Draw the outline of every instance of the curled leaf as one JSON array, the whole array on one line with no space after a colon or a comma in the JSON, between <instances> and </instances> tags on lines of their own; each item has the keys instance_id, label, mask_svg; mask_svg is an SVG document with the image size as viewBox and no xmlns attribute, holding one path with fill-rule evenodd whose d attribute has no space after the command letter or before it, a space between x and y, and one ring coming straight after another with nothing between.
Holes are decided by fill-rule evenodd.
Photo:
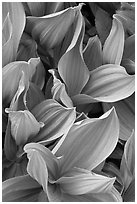
<instances>
[{"instance_id":1,"label":"curled leaf","mask_svg":"<svg viewBox=\"0 0 137 204\"><path fill-rule=\"evenodd\" d=\"M40 121L44 123L44 126L39 133L37 137L32 141L51 141L61 136L69 130L73 124L76 118L76 115L75 108L66 108L59 104L59 103L52 99L49 99L42 102L32 109L32 112L35 117L38 120L36 121Z\"/></svg>"},{"instance_id":2,"label":"curled leaf","mask_svg":"<svg viewBox=\"0 0 137 204\"><path fill-rule=\"evenodd\" d=\"M100 41L97 35L95 37L89 38L87 45L84 50L83 53L84 59L87 66L90 71L91 71L96 68L102 65L102 46Z\"/></svg>"},{"instance_id":3,"label":"curled leaf","mask_svg":"<svg viewBox=\"0 0 137 204\"><path fill-rule=\"evenodd\" d=\"M120 65L123 54L124 44L124 30L121 22L114 16L112 26L110 33L105 42L103 48L103 64L107 64L105 63L111 64L115 64Z\"/></svg>"}]
</instances>

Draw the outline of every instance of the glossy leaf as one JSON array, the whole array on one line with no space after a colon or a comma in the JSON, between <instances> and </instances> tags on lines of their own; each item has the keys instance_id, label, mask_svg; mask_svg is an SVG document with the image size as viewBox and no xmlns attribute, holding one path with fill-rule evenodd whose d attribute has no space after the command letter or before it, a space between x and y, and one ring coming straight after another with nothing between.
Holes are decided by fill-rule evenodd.
<instances>
[{"instance_id":1,"label":"glossy leaf","mask_svg":"<svg viewBox=\"0 0 137 204\"><path fill-rule=\"evenodd\" d=\"M87 45L84 50L83 53L84 59L87 66L90 71L91 71L98 67L102 65L102 46L100 41L97 35L94 37L89 38Z\"/></svg>"},{"instance_id":2,"label":"glossy leaf","mask_svg":"<svg viewBox=\"0 0 137 204\"><path fill-rule=\"evenodd\" d=\"M26 32L30 33L34 39L40 43L43 47L48 48L53 48L58 45L60 44L63 39L69 28L73 22L75 18L75 15L79 7L74 7L76 8L69 8L59 12L50 14L46 16L40 17L27 17Z\"/></svg>"},{"instance_id":3,"label":"glossy leaf","mask_svg":"<svg viewBox=\"0 0 137 204\"><path fill-rule=\"evenodd\" d=\"M48 99L50 100L46 100L37 105L32 111L33 114L37 120L43 122L44 124L44 126L39 133L37 137L32 141L51 141L56 139L61 136L69 130L73 124L76 118L76 115L75 108L66 108L59 104L59 103L52 99Z\"/></svg>"},{"instance_id":4,"label":"glossy leaf","mask_svg":"<svg viewBox=\"0 0 137 204\"><path fill-rule=\"evenodd\" d=\"M84 33L84 22L81 14L79 12L78 14L76 24L76 26L74 36L71 43L66 52L62 57L59 62L58 66L58 70L60 75L67 87L68 93L71 97L72 96L81 92L82 89L87 82L89 78L89 72L87 67L83 59L82 52L82 44Z\"/></svg>"},{"instance_id":5,"label":"glossy leaf","mask_svg":"<svg viewBox=\"0 0 137 204\"><path fill-rule=\"evenodd\" d=\"M105 113L104 115L97 119L86 119L80 122L74 124L68 133L63 142L60 148L57 150L56 155L59 156L63 156L64 159L63 162L61 170L62 174L63 174L69 170L73 167L85 168L90 170L93 169L109 156L110 153L112 152L116 145L118 140L119 132L119 125L117 116L114 109L111 109L111 110ZM105 149L104 147L105 144Z\"/></svg>"},{"instance_id":6,"label":"glossy leaf","mask_svg":"<svg viewBox=\"0 0 137 204\"><path fill-rule=\"evenodd\" d=\"M90 96L95 100L106 102L113 102L121 100L128 97L134 93L135 87L134 83L135 77L134 75L128 75L124 67L118 65L108 64L106 65L104 65L97 68L90 73L90 77L88 82L82 91L82 94L85 94Z\"/></svg>"},{"instance_id":7,"label":"glossy leaf","mask_svg":"<svg viewBox=\"0 0 137 204\"><path fill-rule=\"evenodd\" d=\"M40 185L28 175L24 175L26 176L21 176L9 179L3 182L2 187L2 201L5 202L17 202L26 201L26 202L30 200L31 198L31 201L37 201L37 197L41 190Z\"/></svg>"},{"instance_id":8,"label":"glossy leaf","mask_svg":"<svg viewBox=\"0 0 137 204\"><path fill-rule=\"evenodd\" d=\"M115 64L120 65L123 54L124 44L124 30L121 22L114 16L114 17L111 30L109 35L106 40L103 47L103 64Z\"/></svg>"}]
</instances>

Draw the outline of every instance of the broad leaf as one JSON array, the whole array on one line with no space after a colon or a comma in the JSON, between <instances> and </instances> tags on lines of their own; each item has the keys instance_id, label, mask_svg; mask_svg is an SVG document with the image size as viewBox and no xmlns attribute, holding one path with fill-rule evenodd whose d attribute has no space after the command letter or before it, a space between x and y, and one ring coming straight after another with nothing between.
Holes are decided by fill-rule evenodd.
<instances>
[{"instance_id":1,"label":"broad leaf","mask_svg":"<svg viewBox=\"0 0 137 204\"><path fill-rule=\"evenodd\" d=\"M119 135L119 124L117 116L114 109L111 109L111 110L105 113L104 115L97 119L86 119L80 122L74 124L68 133L59 149L57 150L56 155L59 156L63 156L63 161L61 171L62 175L73 167L77 167L89 169L89 170L93 169L109 156L110 154L114 149L117 143Z\"/></svg>"},{"instance_id":2,"label":"broad leaf","mask_svg":"<svg viewBox=\"0 0 137 204\"><path fill-rule=\"evenodd\" d=\"M124 148L124 152L121 163L120 169L123 179L125 190L126 190L132 181L135 177L135 137L134 130L131 135L127 141Z\"/></svg>"},{"instance_id":3,"label":"broad leaf","mask_svg":"<svg viewBox=\"0 0 137 204\"><path fill-rule=\"evenodd\" d=\"M47 183L50 178L51 182L53 180L55 180L59 172L58 171L58 163L57 158L53 155L49 149L40 144L36 143L30 143L25 145L24 149L27 154L29 161L27 169L28 173L42 185L47 192ZM41 165L42 172L38 170ZM39 165L36 164L40 163L39 164ZM45 184L44 182L45 180Z\"/></svg>"},{"instance_id":4,"label":"broad leaf","mask_svg":"<svg viewBox=\"0 0 137 204\"><path fill-rule=\"evenodd\" d=\"M6 105L9 103L15 94L18 88L19 82L22 75L22 70L25 74L25 78L26 82L29 78L30 81L32 77L35 72L37 64L39 63L39 58L33 58L28 61L29 62L22 61L18 61L9 63L9 64L4 67L3 66L2 73L2 97L3 101L5 104Z\"/></svg>"},{"instance_id":5,"label":"broad leaf","mask_svg":"<svg viewBox=\"0 0 137 204\"><path fill-rule=\"evenodd\" d=\"M108 64L106 65L104 65L97 68L91 72L90 73L90 77L88 82L82 91L82 94L85 94L90 96L95 100L106 102L113 102L121 100L128 97L134 93L135 89L134 80L135 82L135 76L133 75L128 75L124 67L118 65Z\"/></svg>"},{"instance_id":6,"label":"broad leaf","mask_svg":"<svg viewBox=\"0 0 137 204\"><path fill-rule=\"evenodd\" d=\"M132 132L132 131L135 127L135 94L134 94L129 97L123 100L113 103L103 103L104 111L108 111L112 106L114 106L116 110L120 123L120 133L119 138L123 140L127 140L130 136Z\"/></svg>"},{"instance_id":7,"label":"broad leaf","mask_svg":"<svg viewBox=\"0 0 137 204\"><path fill-rule=\"evenodd\" d=\"M87 82L89 78L89 72L87 67L83 59L82 50L82 44L84 33L84 21L82 16L81 13L78 13L77 18L74 25L76 26L74 36L71 43L66 52L61 58L58 65L58 70L60 75L67 87L69 96L72 96L81 92L82 89Z\"/></svg>"},{"instance_id":8,"label":"broad leaf","mask_svg":"<svg viewBox=\"0 0 137 204\"><path fill-rule=\"evenodd\" d=\"M9 39L12 38L11 41L7 47L4 47L3 58L3 66L10 62L15 60L17 51L21 36L23 32L25 25L26 20L25 15L24 9L21 3L22 2L3 2L2 5L2 11L3 17L2 15L3 21L4 21L8 13L9 13L9 17L11 21L12 29L11 35ZM9 52L8 49L8 48L12 50ZM6 53L6 49L8 52L8 53ZM11 45L12 49L10 47ZM10 56L11 54L12 56L12 57Z\"/></svg>"},{"instance_id":9,"label":"broad leaf","mask_svg":"<svg viewBox=\"0 0 137 204\"><path fill-rule=\"evenodd\" d=\"M38 194L40 193L41 189L40 185L28 175L24 175L26 176L21 176L9 179L3 182L2 187L2 201L5 202L18 202L37 201Z\"/></svg>"},{"instance_id":10,"label":"broad leaf","mask_svg":"<svg viewBox=\"0 0 137 204\"><path fill-rule=\"evenodd\" d=\"M103 48L103 64L115 64L120 65L123 53L124 45L124 30L121 22L114 16L112 26L110 33L105 42Z\"/></svg>"},{"instance_id":11,"label":"broad leaf","mask_svg":"<svg viewBox=\"0 0 137 204\"><path fill-rule=\"evenodd\" d=\"M44 126L39 133L37 137L32 141L51 141L56 139L61 136L69 130L73 124L76 118L76 115L75 108L68 108L64 107L54 100L52 99L48 99L50 100L46 100L37 105L32 111L33 114L37 120L38 121L40 121L44 123Z\"/></svg>"},{"instance_id":12,"label":"broad leaf","mask_svg":"<svg viewBox=\"0 0 137 204\"><path fill-rule=\"evenodd\" d=\"M72 176L65 176L65 175L57 180L56 183L61 185L60 186L60 187L63 191L64 192L73 195L79 195L89 193L104 193L109 191L112 187L115 180L115 178L107 178L107 177L96 174L93 173L89 171L90 172L84 173L79 173L81 174L74 172L76 173Z\"/></svg>"},{"instance_id":13,"label":"broad leaf","mask_svg":"<svg viewBox=\"0 0 137 204\"><path fill-rule=\"evenodd\" d=\"M50 14L46 16L40 17L27 17L26 32L30 33L34 39L40 43L44 48L53 48L58 45L60 44L63 39L69 28L73 22L75 18L75 13L76 15L78 8L79 10L79 6L74 8L69 8L59 12Z\"/></svg>"}]
</instances>

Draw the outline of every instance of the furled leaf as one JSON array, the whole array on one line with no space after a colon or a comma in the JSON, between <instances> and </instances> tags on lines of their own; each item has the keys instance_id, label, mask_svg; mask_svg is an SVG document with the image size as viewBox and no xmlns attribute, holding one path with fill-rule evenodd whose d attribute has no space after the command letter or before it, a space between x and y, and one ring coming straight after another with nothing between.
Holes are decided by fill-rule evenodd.
<instances>
[{"instance_id":1,"label":"furled leaf","mask_svg":"<svg viewBox=\"0 0 137 204\"><path fill-rule=\"evenodd\" d=\"M27 169L28 173L42 185L47 192L47 186L48 179L54 180L58 174L58 163L57 158L53 155L49 149L42 145L38 143L30 143L25 145L24 149L27 154L29 161ZM42 170L43 168L43 171L39 171L38 169L40 165ZM45 180L45 184L44 185L43 180ZM39 163L39 165L36 164Z\"/></svg>"},{"instance_id":2,"label":"furled leaf","mask_svg":"<svg viewBox=\"0 0 137 204\"><path fill-rule=\"evenodd\" d=\"M37 120L38 121L40 121L44 123L44 126L39 133L37 137L38 138L33 139L33 141L51 141L61 136L70 129L74 122L76 118L76 115L75 108L68 108L64 107L61 105L56 101L52 99L47 99L49 100L46 100L37 105L32 111L33 114Z\"/></svg>"},{"instance_id":3,"label":"furled leaf","mask_svg":"<svg viewBox=\"0 0 137 204\"><path fill-rule=\"evenodd\" d=\"M41 189L40 185L33 179L28 175L24 175L26 176L21 176L9 179L3 182L2 187L2 201L5 202L21 202L35 201L36 203L38 195L40 193Z\"/></svg>"},{"instance_id":4,"label":"furled leaf","mask_svg":"<svg viewBox=\"0 0 137 204\"><path fill-rule=\"evenodd\" d=\"M94 37L89 38L87 45L84 50L83 52L83 56L86 64L89 70L91 71L98 67L102 65L102 46L100 41L97 35Z\"/></svg>"},{"instance_id":5,"label":"furled leaf","mask_svg":"<svg viewBox=\"0 0 137 204\"><path fill-rule=\"evenodd\" d=\"M11 122L11 132L12 136L16 142L17 145L25 144L27 142L28 138L31 138L36 136L40 130L40 128L44 126L44 124L37 121L33 115L32 113L27 110L23 110L25 111L13 111L9 112L9 118Z\"/></svg>"},{"instance_id":6,"label":"furled leaf","mask_svg":"<svg viewBox=\"0 0 137 204\"><path fill-rule=\"evenodd\" d=\"M35 72L37 64L39 63L39 58L33 58L28 61L29 62L22 61L18 61L12 62L8 64L4 67L3 66L2 73L2 97L3 101L5 104L6 105L11 101L16 92L18 88L19 82L22 75L22 70L25 74L26 81L28 77L30 81L32 77Z\"/></svg>"},{"instance_id":7,"label":"furled leaf","mask_svg":"<svg viewBox=\"0 0 137 204\"><path fill-rule=\"evenodd\" d=\"M22 2L3 2L2 5L2 14L3 22L9 12L9 17L11 21L12 31L10 35L9 41L11 37L12 38L11 41L13 41L9 43L9 45L3 48L3 66L4 66L8 63L15 60L18 47L20 39L24 29L26 20L25 15L24 9L21 3ZM8 51L8 46L10 50L11 51ZM8 52L9 53L6 53L6 49ZM9 47L10 45L12 48L12 49ZM12 56L12 57L10 56L11 54Z\"/></svg>"},{"instance_id":8,"label":"furled leaf","mask_svg":"<svg viewBox=\"0 0 137 204\"><path fill-rule=\"evenodd\" d=\"M53 48L58 45L60 44L60 43L63 39L69 28L73 22L75 18L75 13L76 15L78 8L79 10L79 6L74 8L69 8L59 12L50 14L46 16L41 17L37 17L31 16L33 17L27 17L26 32L30 33L34 39L40 43L43 47L48 48Z\"/></svg>"},{"instance_id":9,"label":"furled leaf","mask_svg":"<svg viewBox=\"0 0 137 204\"><path fill-rule=\"evenodd\" d=\"M66 91L66 89L65 84L61 82L59 78L55 75L57 75L57 70L50 70L48 71L52 74L53 78L53 86L51 90L52 91L53 99L57 100L59 102L63 103L66 107L71 108L73 107L73 104L71 100Z\"/></svg>"},{"instance_id":10,"label":"furled leaf","mask_svg":"<svg viewBox=\"0 0 137 204\"><path fill-rule=\"evenodd\" d=\"M78 13L77 20L75 23L76 25L74 36L71 43L66 52L61 58L58 65L58 70L60 75L67 87L68 93L71 97L72 96L81 92L82 89L87 82L89 78L89 72L87 67L83 59L82 50L82 44L84 33L84 22L81 13Z\"/></svg>"},{"instance_id":11,"label":"furled leaf","mask_svg":"<svg viewBox=\"0 0 137 204\"><path fill-rule=\"evenodd\" d=\"M114 16L113 15L113 20L112 27L110 33L105 42L103 48L103 64L107 64L105 63L111 64L115 64L120 65L123 53L124 45L124 30L121 22Z\"/></svg>"},{"instance_id":12,"label":"furled leaf","mask_svg":"<svg viewBox=\"0 0 137 204\"><path fill-rule=\"evenodd\" d=\"M82 94L85 94L90 96L95 100L106 102L113 102L118 101L127 97L128 97L134 93L135 87L134 83L135 77L134 75L128 75L124 67L118 65L108 64L106 65L104 65L97 68L91 72L90 73L90 77L88 82L82 91Z\"/></svg>"},{"instance_id":13,"label":"furled leaf","mask_svg":"<svg viewBox=\"0 0 137 204\"><path fill-rule=\"evenodd\" d=\"M120 131L119 138L123 140L127 140L130 136L132 132L132 131L135 127L135 94L134 94L129 97L123 100L113 103L103 103L104 111L108 111L112 106L114 106L116 110L120 123Z\"/></svg>"},{"instance_id":14,"label":"furled leaf","mask_svg":"<svg viewBox=\"0 0 137 204\"><path fill-rule=\"evenodd\" d=\"M111 110L105 113L104 115L97 119L86 119L80 122L74 124L68 133L59 149L57 150L56 155L59 156L63 156L64 159L63 162L61 170L62 174L63 174L69 170L73 167L77 167L89 169L89 170L93 169L109 156L109 155L114 149L117 143L119 134L119 125L117 116L114 109L111 109Z\"/></svg>"}]
</instances>

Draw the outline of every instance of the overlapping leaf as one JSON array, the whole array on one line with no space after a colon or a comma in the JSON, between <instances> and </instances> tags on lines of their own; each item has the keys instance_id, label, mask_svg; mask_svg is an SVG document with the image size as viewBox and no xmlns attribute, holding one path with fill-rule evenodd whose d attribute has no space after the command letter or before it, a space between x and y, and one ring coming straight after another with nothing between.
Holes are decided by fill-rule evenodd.
<instances>
[{"instance_id":1,"label":"overlapping leaf","mask_svg":"<svg viewBox=\"0 0 137 204\"><path fill-rule=\"evenodd\" d=\"M73 22L74 20L78 9L79 11L79 6L74 8L69 8L59 12L50 14L46 16L41 17L37 17L31 16L33 17L27 17L26 32L30 33L35 40L40 43L43 47L48 48L53 48L58 45L60 44L60 43L63 39L69 28Z\"/></svg>"},{"instance_id":2,"label":"overlapping leaf","mask_svg":"<svg viewBox=\"0 0 137 204\"><path fill-rule=\"evenodd\" d=\"M32 111L33 114L37 120L38 121L40 121L44 123L44 126L39 133L37 137L32 141L41 141L43 140L48 142L49 141L55 140L57 138L61 136L68 131L73 124L76 118L76 115L75 108L66 108L59 104L59 103L52 99L47 99L49 100L46 100L37 105Z\"/></svg>"},{"instance_id":3,"label":"overlapping leaf","mask_svg":"<svg viewBox=\"0 0 137 204\"><path fill-rule=\"evenodd\" d=\"M118 119L117 117L114 109L112 109L98 119L85 119L83 122L73 125L61 146L57 151L56 154L59 156L64 156L64 159L62 167L62 175L73 167L77 167L89 169L93 169L94 168L104 160L113 150L114 149L118 139L119 133L119 126Z\"/></svg>"}]
</instances>

